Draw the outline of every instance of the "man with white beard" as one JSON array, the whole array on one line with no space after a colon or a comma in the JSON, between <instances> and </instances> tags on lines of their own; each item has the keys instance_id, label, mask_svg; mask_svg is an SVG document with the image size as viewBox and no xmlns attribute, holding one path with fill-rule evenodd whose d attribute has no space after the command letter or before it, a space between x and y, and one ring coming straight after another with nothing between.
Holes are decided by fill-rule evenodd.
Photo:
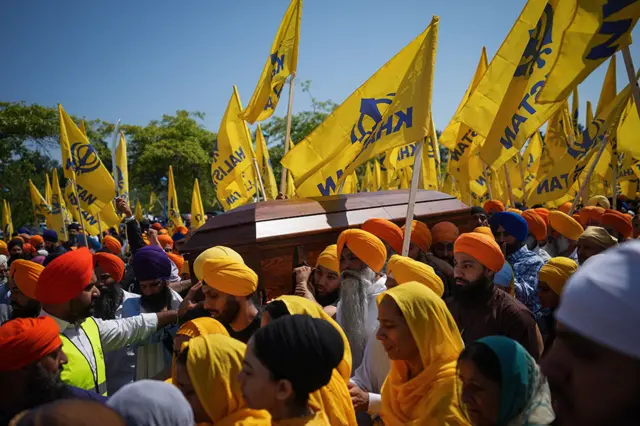
<instances>
[{"instance_id":1,"label":"man with white beard","mask_svg":"<svg viewBox=\"0 0 640 426\"><path fill-rule=\"evenodd\" d=\"M352 375L359 371L361 376L370 378L366 380L355 381L349 384L350 392L357 416L358 424L365 425L371 424L371 417L366 413L376 414L379 410L379 390L373 382L380 376L385 377L388 371L389 363L384 350L380 351L380 345L374 336L378 326L376 297L386 290L386 277L383 272L387 259L387 251L382 241L371 233L357 229L343 231L338 240L338 255L340 259L341 284L340 291L340 301L337 307L336 319L343 329L350 343L352 355ZM376 401L370 401L372 395L377 395Z\"/></svg>"},{"instance_id":2,"label":"man with white beard","mask_svg":"<svg viewBox=\"0 0 640 426\"><path fill-rule=\"evenodd\" d=\"M579 238L584 231L583 227L572 217L560 211L552 211L549 216L549 230L548 243L544 248L552 258L559 256L567 257L578 263L577 247Z\"/></svg>"}]
</instances>

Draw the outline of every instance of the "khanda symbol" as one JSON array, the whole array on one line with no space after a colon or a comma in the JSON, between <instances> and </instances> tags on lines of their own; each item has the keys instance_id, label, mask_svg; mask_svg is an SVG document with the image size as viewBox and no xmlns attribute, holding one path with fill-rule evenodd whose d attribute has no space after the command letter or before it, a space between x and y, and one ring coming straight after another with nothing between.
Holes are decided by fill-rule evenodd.
<instances>
[{"instance_id":1,"label":"khanda symbol","mask_svg":"<svg viewBox=\"0 0 640 426\"><path fill-rule=\"evenodd\" d=\"M93 147L89 144L82 143L78 142L79 143L73 143L70 147L71 154L74 166L74 171L78 174L89 173L97 169L100 165L100 161L98 156Z\"/></svg>"},{"instance_id":2,"label":"khanda symbol","mask_svg":"<svg viewBox=\"0 0 640 426\"><path fill-rule=\"evenodd\" d=\"M200 222L202 221L203 217L203 215L199 213L195 215L195 221L199 223Z\"/></svg>"},{"instance_id":3,"label":"khanda symbol","mask_svg":"<svg viewBox=\"0 0 640 426\"><path fill-rule=\"evenodd\" d=\"M547 4L542 15L539 20L535 28L529 31L530 37L529 41L524 51L519 64L516 69L514 75L516 77L529 77L535 70L537 66L538 69L545 66L546 62L542 55L548 55L552 53L551 47L547 47L552 43L552 32L554 11L551 5Z\"/></svg>"},{"instance_id":4,"label":"khanda symbol","mask_svg":"<svg viewBox=\"0 0 640 426\"><path fill-rule=\"evenodd\" d=\"M386 97L378 98L362 98L360 106L360 115L356 123L352 128L351 133L351 143L362 142L370 135L373 128L382 120L383 112L380 111L379 104L384 104L388 106L392 103L392 99L395 95L395 93L389 93Z\"/></svg>"}]
</instances>

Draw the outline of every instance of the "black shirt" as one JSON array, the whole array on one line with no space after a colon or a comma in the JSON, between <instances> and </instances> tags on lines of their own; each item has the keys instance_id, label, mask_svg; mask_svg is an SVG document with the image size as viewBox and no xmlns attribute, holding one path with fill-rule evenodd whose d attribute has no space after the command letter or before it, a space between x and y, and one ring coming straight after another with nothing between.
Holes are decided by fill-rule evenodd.
<instances>
[{"instance_id":1,"label":"black shirt","mask_svg":"<svg viewBox=\"0 0 640 426\"><path fill-rule=\"evenodd\" d=\"M244 343L247 343L253 334L260 328L261 324L261 316L264 309L258 305L257 307L258 313L254 319L249 326L244 329L240 331L235 331L228 326L226 326L228 332L231 337L236 339Z\"/></svg>"}]
</instances>

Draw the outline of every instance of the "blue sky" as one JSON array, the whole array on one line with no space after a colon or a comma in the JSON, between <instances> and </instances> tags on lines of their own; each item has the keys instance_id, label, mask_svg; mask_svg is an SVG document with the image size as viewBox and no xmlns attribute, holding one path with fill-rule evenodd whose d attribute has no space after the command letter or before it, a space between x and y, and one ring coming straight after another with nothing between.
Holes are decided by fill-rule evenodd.
<instances>
[{"instance_id":1,"label":"blue sky","mask_svg":"<svg viewBox=\"0 0 640 426\"><path fill-rule=\"evenodd\" d=\"M289 0L228 0L152 1L6 0L0 6L0 56L3 60L0 82L0 100L54 105L59 102L72 114L111 121L121 118L126 123L142 125L180 109L206 112L206 128L216 132L235 83L245 105L258 79L280 21L288 5ZM319 99L340 102L428 25L434 13L441 17L433 103L434 118L438 129L443 129L453 114L473 74L483 44L492 58L526 2L522 0L395 0L304 0L297 79L312 81L312 94ZM591 75L580 87L581 122L586 101L597 102L606 65ZM310 108L310 97L298 90L295 96L294 111ZM627 84L622 58L618 56L618 90ZM283 117L286 112L286 90L275 114ZM631 46L636 67L640 66L640 47ZM635 40L640 35L636 27Z\"/></svg>"}]
</instances>

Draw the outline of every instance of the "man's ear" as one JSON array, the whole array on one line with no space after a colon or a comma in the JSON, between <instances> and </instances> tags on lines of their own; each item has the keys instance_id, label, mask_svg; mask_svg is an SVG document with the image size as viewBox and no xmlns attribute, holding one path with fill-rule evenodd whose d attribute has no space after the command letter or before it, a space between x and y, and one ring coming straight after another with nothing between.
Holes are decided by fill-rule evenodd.
<instances>
[{"instance_id":1,"label":"man's ear","mask_svg":"<svg viewBox=\"0 0 640 426\"><path fill-rule=\"evenodd\" d=\"M493 282L495 275L495 273L489 269L485 267L484 270L484 277Z\"/></svg>"}]
</instances>

